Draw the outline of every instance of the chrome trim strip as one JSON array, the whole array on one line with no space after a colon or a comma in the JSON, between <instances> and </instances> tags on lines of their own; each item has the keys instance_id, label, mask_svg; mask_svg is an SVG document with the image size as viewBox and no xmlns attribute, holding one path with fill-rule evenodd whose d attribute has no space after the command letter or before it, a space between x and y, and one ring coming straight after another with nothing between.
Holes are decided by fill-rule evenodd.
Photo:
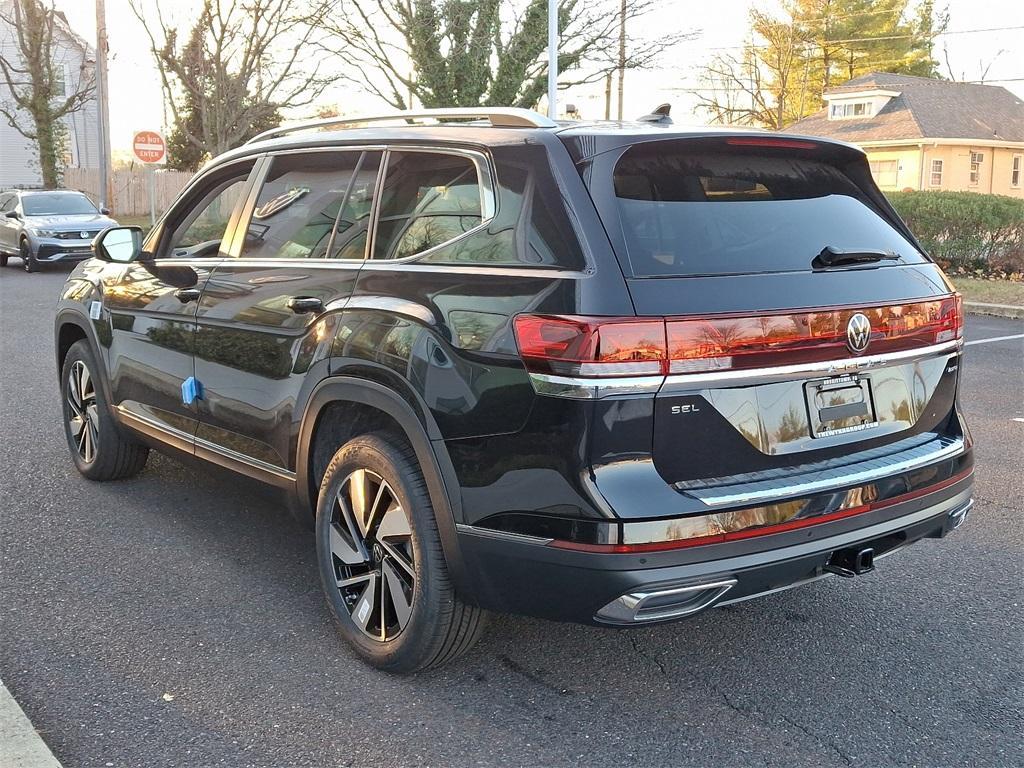
<instances>
[{"instance_id":1,"label":"chrome trim strip","mask_svg":"<svg viewBox=\"0 0 1024 768\"><path fill-rule=\"evenodd\" d=\"M295 481L296 477L295 473L223 447L205 439L196 437L194 441L197 449L202 449L284 480Z\"/></svg>"},{"instance_id":2,"label":"chrome trim strip","mask_svg":"<svg viewBox=\"0 0 1024 768\"><path fill-rule=\"evenodd\" d=\"M536 394L564 397L574 399L601 399L607 397L620 395L653 394L659 390L664 380L664 376L642 376L607 378L593 378L571 377L530 372L529 377Z\"/></svg>"},{"instance_id":3,"label":"chrome trim strip","mask_svg":"<svg viewBox=\"0 0 1024 768\"><path fill-rule=\"evenodd\" d=\"M136 422L136 427L149 434L155 431L188 443L194 446L194 435L130 411L121 405L116 405L114 409L119 419L123 421Z\"/></svg>"},{"instance_id":4,"label":"chrome trim strip","mask_svg":"<svg viewBox=\"0 0 1024 768\"><path fill-rule=\"evenodd\" d=\"M759 490L748 490L731 493L716 493L712 490L686 490L685 493L713 507L738 504L744 504L795 497L829 489L862 484L893 475L914 470L945 459L952 458L964 452L965 446L963 439L958 438L947 445L925 454L890 463L882 463L874 467L844 474L831 475L820 479Z\"/></svg>"},{"instance_id":5,"label":"chrome trim strip","mask_svg":"<svg viewBox=\"0 0 1024 768\"><path fill-rule=\"evenodd\" d=\"M553 541L553 539L483 528L467 524L457 523L456 528L458 533L473 535L500 540L537 545L546 545Z\"/></svg>"},{"instance_id":6,"label":"chrome trim strip","mask_svg":"<svg viewBox=\"0 0 1024 768\"><path fill-rule=\"evenodd\" d=\"M961 500L965 494L960 494L954 500L952 511L943 512L940 508L944 506L949 500L926 508L914 513L866 528L852 531L839 537L840 541L829 539L818 542L812 542L774 551L780 555L780 560L798 557L811 553L813 549L841 549L859 541L868 541L873 538L879 538L892 532L944 514L950 515L966 503ZM835 576L829 572L769 590L721 601L715 607L722 607L781 592ZM916 542L903 544L875 557L876 561L902 551ZM740 570L740 564L734 564L734 570ZM972 501L967 490L968 502Z\"/></svg>"},{"instance_id":7,"label":"chrome trim strip","mask_svg":"<svg viewBox=\"0 0 1024 768\"><path fill-rule=\"evenodd\" d=\"M732 370L652 376L618 377L600 378L529 373L536 393L578 399L596 399L617 395L656 393L668 395L678 392L689 392L717 386L735 386L808 377L829 377L851 372L871 370L896 363L904 363L960 353L964 340L960 339L922 348L866 357L743 370ZM393 262L380 262L383 266Z\"/></svg>"},{"instance_id":8,"label":"chrome trim strip","mask_svg":"<svg viewBox=\"0 0 1024 768\"><path fill-rule=\"evenodd\" d=\"M669 374L660 392L667 394L676 391L687 391L720 385L735 385L766 381L774 381L817 376L826 377L873 369L894 363L914 361L959 352L964 344L962 338L926 347L872 356L744 370L729 370L679 374Z\"/></svg>"},{"instance_id":9,"label":"chrome trim strip","mask_svg":"<svg viewBox=\"0 0 1024 768\"><path fill-rule=\"evenodd\" d=\"M216 444L188 433L134 413L119 405L115 409L120 419L130 423L135 422L136 426L146 433L155 438L160 439L154 432L163 434L191 444L195 448L207 451L281 479L294 482L296 478L295 473L222 447Z\"/></svg>"}]
</instances>

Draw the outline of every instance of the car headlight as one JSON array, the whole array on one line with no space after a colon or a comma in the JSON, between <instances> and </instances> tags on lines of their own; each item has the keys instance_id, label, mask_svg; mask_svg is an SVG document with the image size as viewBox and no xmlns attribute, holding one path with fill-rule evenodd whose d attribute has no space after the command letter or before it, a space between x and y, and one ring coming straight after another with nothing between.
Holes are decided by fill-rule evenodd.
<instances>
[{"instance_id":1,"label":"car headlight","mask_svg":"<svg viewBox=\"0 0 1024 768\"><path fill-rule=\"evenodd\" d=\"M56 237L58 233L56 230L40 228L31 228L31 230L35 235L40 237L49 238Z\"/></svg>"}]
</instances>

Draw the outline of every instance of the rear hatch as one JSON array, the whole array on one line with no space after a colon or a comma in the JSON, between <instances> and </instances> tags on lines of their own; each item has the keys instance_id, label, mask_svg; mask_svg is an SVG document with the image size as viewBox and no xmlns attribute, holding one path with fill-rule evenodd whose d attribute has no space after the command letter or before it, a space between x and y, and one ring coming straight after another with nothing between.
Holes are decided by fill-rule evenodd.
<instances>
[{"instance_id":1,"label":"rear hatch","mask_svg":"<svg viewBox=\"0 0 1024 768\"><path fill-rule=\"evenodd\" d=\"M667 379L655 398L653 453L658 473L681 489L734 485L740 477L758 485L801 472L829 471L836 460L876 462L897 453L925 454L956 439L959 425L955 417L956 363L962 320L959 299L872 182L865 156L853 147L807 139L744 134L706 138L673 138L637 143L594 160L590 172L591 191L618 256L638 317L666 318Z\"/></svg>"}]
</instances>

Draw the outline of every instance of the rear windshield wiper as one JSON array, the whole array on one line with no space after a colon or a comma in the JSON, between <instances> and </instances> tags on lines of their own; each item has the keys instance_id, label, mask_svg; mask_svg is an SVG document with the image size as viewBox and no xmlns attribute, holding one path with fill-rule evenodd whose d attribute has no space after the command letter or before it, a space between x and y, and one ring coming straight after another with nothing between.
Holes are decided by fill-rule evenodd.
<instances>
[{"instance_id":1,"label":"rear windshield wiper","mask_svg":"<svg viewBox=\"0 0 1024 768\"><path fill-rule=\"evenodd\" d=\"M826 245L811 263L814 268L826 268L836 266L867 263L876 263L881 261L898 260L902 258L899 253L889 250L885 251L868 249L848 250L841 250Z\"/></svg>"}]
</instances>

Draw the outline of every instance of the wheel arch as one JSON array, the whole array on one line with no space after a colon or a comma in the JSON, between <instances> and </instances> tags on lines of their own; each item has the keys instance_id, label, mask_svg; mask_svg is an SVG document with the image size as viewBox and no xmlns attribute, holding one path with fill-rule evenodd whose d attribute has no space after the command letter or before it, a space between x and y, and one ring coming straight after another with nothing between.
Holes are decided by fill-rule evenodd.
<instances>
[{"instance_id":1,"label":"wheel arch","mask_svg":"<svg viewBox=\"0 0 1024 768\"><path fill-rule=\"evenodd\" d=\"M57 312L54 326L55 356L57 376L59 382L65 359L69 350L77 341L84 340L88 343L98 366L99 379L107 402L111 402L111 392L104 358L92 323L79 312L70 308L64 308Z\"/></svg>"},{"instance_id":2,"label":"wheel arch","mask_svg":"<svg viewBox=\"0 0 1024 768\"><path fill-rule=\"evenodd\" d=\"M332 408L350 409L365 416L369 411L378 414L378 420L364 422L367 428L347 433L349 438L392 425L413 449L425 478L450 576L460 594L470 600L474 599L459 547L456 525L461 513L461 500L454 468L428 412L422 409L418 414L407 400L391 389L375 381L348 376L334 376L321 381L311 393L299 427L296 461L296 493L301 510L315 510L319 479L314 464L318 432L326 423L323 417L332 412Z\"/></svg>"}]
</instances>

